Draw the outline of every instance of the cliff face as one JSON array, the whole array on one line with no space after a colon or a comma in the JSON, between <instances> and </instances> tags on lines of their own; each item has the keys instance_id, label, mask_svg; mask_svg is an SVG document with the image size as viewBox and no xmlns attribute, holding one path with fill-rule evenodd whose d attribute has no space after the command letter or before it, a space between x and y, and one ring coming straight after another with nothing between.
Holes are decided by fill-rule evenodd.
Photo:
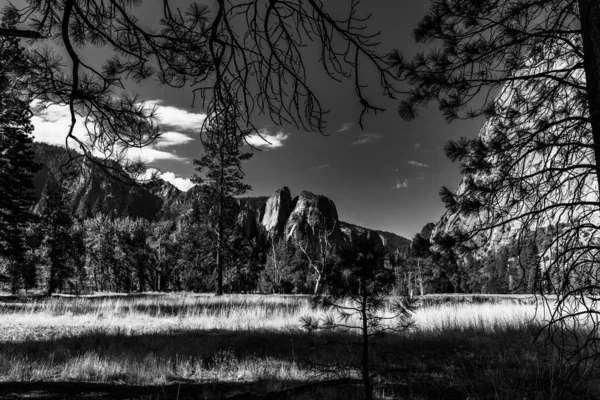
<instances>
[{"instance_id":1,"label":"cliff face","mask_svg":"<svg viewBox=\"0 0 600 400\"><path fill-rule=\"evenodd\" d=\"M345 242L351 242L360 238L369 242L373 243L374 246L383 246L392 250L398 250L400 253L407 254L409 250L411 242L410 240L392 233L382 231L372 230L341 221L341 229Z\"/></svg>"},{"instance_id":2,"label":"cliff face","mask_svg":"<svg viewBox=\"0 0 600 400\"><path fill-rule=\"evenodd\" d=\"M515 71L513 75L527 77L509 82L499 89L488 119L480 131L477 140L461 157L464 175L454 198L468 206L469 202L490 204L489 209L478 214L474 212L467 216L448 211L436 225L432 233L433 237L460 232L464 233L485 232L472 239L478 248L475 257L486 257L513 241L550 226L570 226L572 234L563 235L556 244L571 249L580 237L598 236L597 226L600 217L593 203L598 200L598 185L595 169L595 157L588 125L571 122L578 119L585 120L588 107L584 89L585 77L578 57L557 43L544 49L544 53L530 59L520 71Z\"/></svg>"},{"instance_id":3,"label":"cliff face","mask_svg":"<svg viewBox=\"0 0 600 400\"><path fill-rule=\"evenodd\" d=\"M266 202L264 213L264 215L261 221L262 226L268 235L273 235L280 237L285 229L286 222L294 207L290 191L288 187L283 187L270 196Z\"/></svg>"},{"instance_id":4,"label":"cliff face","mask_svg":"<svg viewBox=\"0 0 600 400\"><path fill-rule=\"evenodd\" d=\"M324 231L329 235L333 241L339 241L341 237L340 225L337 210L332 200L322 195L317 195L307 191L302 191L299 196L294 199L294 207L285 224L285 236L286 240L297 241L303 238L313 239L319 232Z\"/></svg>"},{"instance_id":5,"label":"cliff face","mask_svg":"<svg viewBox=\"0 0 600 400\"><path fill-rule=\"evenodd\" d=\"M89 217L97 209L101 209L104 213L116 216L123 216L128 215L134 218L152 219L160 212L163 202L161 197L144 188L122 182L105 174L98 166L87 161L82 164L81 173L64 185L72 200L73 212L76 217L82 219ZM44 187L49 179L62 180L61 166L67 161L66 150L53 146L35 143L34 149L36 161L43 166L34 176L34 196L39 201Z\"/></svg>"},{"instance_id":6,"label":"cliff face","mask_svg":"<svg viewBox=\"0 0 600 400\"><path fill-rule=\"evenodd\" d=\"M289 188L284 187L274 192L270 197L239 199L241 209L237 222L248 238L256 238L259 243L266 243L272 240L286 240L293 243L297 243L301 240L315 241L318 235L323 233L327 234L332 242L340 244L344 242L348 243L360 237L366 237L376 245L380 245L406 252L410 244L409 240L389 232L376 231L340 221L335 204L332 200L325 196L306 191L301 192L298 196L292 199Z\"/></svg>"}]
</instances>

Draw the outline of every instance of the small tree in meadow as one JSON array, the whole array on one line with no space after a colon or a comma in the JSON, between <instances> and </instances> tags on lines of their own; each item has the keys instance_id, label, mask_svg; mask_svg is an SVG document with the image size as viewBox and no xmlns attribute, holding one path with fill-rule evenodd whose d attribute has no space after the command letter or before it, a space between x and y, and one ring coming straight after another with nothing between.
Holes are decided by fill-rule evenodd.
<instances>
[{"instance_id":1,"label":"small tree in meadow","mask_svg":"<svg viewBox=\"0 0 600 400\"><path fill-rule=\"evenodd\" d=\"M366 400L373 400L373 388L371 376L371 362L370 347L375 337L379 337L388 333L405 331L412 326L411 315L414 309L414 301L410 298L399 297L392 299L388 296L395 282L394 270L386 258L386 251L383 246L365 236L342 248L339 255L339 262L332 272L332 279L328 280L327 295L314 296L314 304L335 312L319 320L309 316L301 318L303 325L308 331L319 330L339 331L359 334L362 353L360 365Z\"/></svg>"}]
</instances>

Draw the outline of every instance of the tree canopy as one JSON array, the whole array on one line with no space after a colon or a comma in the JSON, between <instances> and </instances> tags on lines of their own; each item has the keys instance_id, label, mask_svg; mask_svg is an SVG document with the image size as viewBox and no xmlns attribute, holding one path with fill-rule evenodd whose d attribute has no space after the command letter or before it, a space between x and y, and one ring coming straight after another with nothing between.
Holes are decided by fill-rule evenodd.
<instances>
[{"instance_id":1,"label":"tree canopy","mask_svg":"<svg viewBox=\"0 0 600 400\"><path fill-rule=\"evenodd\" d=\"M359 0L351 0L346 16L338 17L320 0L271 1L266 3L256 0L246 2L216 1L214 10L194 2L184 11L168 0L162 0L162 13L159 27L147 29L138 18L143 1L137 0L67 0L59 3L49 0L28 0L23 8L8 7L5 12L17 13L22 29L0 30L1 35L28 38L33 44L26 88L45 105L55 104L70 107L71 126L65 130L65 143L73 160L100 154L120 162L128 175L140 175L146 165L140 160L130 160L125 156L127 149L144 147L155 142L161 133L154 108L148 107L127 91L129 81L146 82L153 78L165 86L187 89L193 93L192 106L198 93L208 115L214 115L222 110L222 105L240 101L245 111L239 122L241 128L254 127L253 118L258 114L266 114L276 123L294 124L308 130L325 131L324 117L327 112L314 92L306 71L306 49L319 54L320 67L334 80L350 80L354 85L358 101L363 109L360 122L366 113L381 111L365 92L363 69L372 67L378 75L384 95L393 97L395 79L384 56L376 51L378 32L369 32L366 23L371 16L359 13ZM110 51L111 55L97 65L86 63L82 56L82 48L101 47ZM77 120L84 123L88 137L82 138L73 133ZM120 174L119 168L109 163L100 163L109 173ZM63 46L68 58L60 57L56 46Z\"/></svg>"}]
</instances>

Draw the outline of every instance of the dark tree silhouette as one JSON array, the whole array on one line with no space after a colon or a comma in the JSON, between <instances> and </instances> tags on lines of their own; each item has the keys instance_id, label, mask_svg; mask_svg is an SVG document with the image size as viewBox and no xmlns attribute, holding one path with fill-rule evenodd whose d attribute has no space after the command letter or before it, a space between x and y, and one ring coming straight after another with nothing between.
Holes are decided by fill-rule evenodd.
<instances>
[{"instance_id":1,"label":"dark tree silhouette","mask_svg":"<svg viewBox=\"0 0 600 400\"><path fill-rule=\"evenodd\" d=\"M241 196L249 190L250 186L242 182L244 177L242 170L242 163L251 158L252 153L245 153L241 151L247 131L240 131L238 122L240 115L237 104L233 104L216 113L210 120L210 124L203 134L204 154L200 159L193 161L198 173L192 177L192 182L202 185L203 192L211 228L214 235L215 268L217 273L216 286L215 290L218 295L223 294L223 274L225 254L228 241L236 222L238 204L233 196Z\"/></svg>"},{"instance_id":2,"label":"dark tree silhouette","mask_svg":"<svg viewBox=\"0 0 600 400\"><path fill-rule=\"evenodd\" d=\"M334 310L337 315L330 314L321 320L309 316L301 318L304 328L310 331L318 329L331 330L338 330L357 333L360 337L361 353L360 365L366 400L373 400L373 391L371 363L371 347L375 338L391 332L400 332L409 329L412 325L411 316L414 310L414 300L401 297L390 299L388 295L392 289L395 282L395 277L393 267L386 264L387 251L370 237L359 237L356 241L343 247L339 253L339 262L333 270L331 279L327 283L327 295L314 296L315 305Z\"/></svg>"},{"instance_id":3,"label":"dark tree silhouette","mask_svg":"<svg viewBox=\"0 0 600 400\"><path fill-rule=\"evenodd\" d=\"M72 233L73 221L69 198L66 190L61 183L50 179L47 183L42 194L42 198L38 206L38 211L40 223L38 229L42 238L41 245L46 259L47 271L47 294L51 295L63 287L65 280L71 276L70 263L72 240L71 235Z\"/></svg>"},{"instance_id":4,"label":"dark tree silhouette","mask_svg":"<svg viewBox=\"0 0 600 400\"><path fill-rule=\"evenodd\" d=\"M414 32L416 40L423 43L438 43L437 47L408 61L397 51L392 57L400 77L412 84L412 91L399 107L400 115L406 119L415 118L419 107L435 101L448 120L485 116L488 121L477 139L449 142L445 152L451 159L460 161L464 178L456 194L442 188L441 195L450 212L468 215L470 220L469 232L457 232L451 240L467 249L484 245L491 236L498 235L505 226L521 232L519 239L543 226L560 226L550 245L541 250L546 261L543 274L553 276L559 301L544 297L552 313L547 329L549 340L558 345L565 362L592 360L600 354L599 342L593 338L600 326L596 294L600 289L597 278L600 245L598 184L600 171L600 2L593 0L433 0L429 15L423 18ZM540 283L538 292L545 295Z\"/></svg>"},{"instance_id":5,"label":"dark tree silhouette","mask_svg":"<svg viewBox=\"0 0 600 400\"><path fill-rule=\"evenodd\" d=\"M53 104L69 106L71 114L71 126L65 130L65 143L72 161L87 158L115 176L139 175L145 169L142 161L128 161L125 157L126 149L143 147L155 142L160 135L154 109L145 106L133 96L125 95L125 81L129 79L139 82L155 77L163 84L175 87L183 87L206 79L209 73L208 55L205 50L204 32L207 8L197 6L186 13L172 12L166 3L161 28L154 31L143 28L132 10L140 2L131 0L99 1L68 0L58 3L48 0L32 1L23 8L6 7L4 13L17 14L20 22L28 24L36 34L23 33L13 30L8 35L39 38L30 55L31 60L23 87L46 106ZM104 47L112 51L112 55L101 65L90 65L82 59L82 48L90 46ZM87 138L79 138L73 133L78 119L83 123L87 132ZM61 43L68 56L67 62L60 57L56 48ZM105 162L93 156L102 153L105 159L118 160L119 164Z\"/></svg>"},{"instance_id":6,"label":"dark tree silhouette","mask_svg":"<svg viewBox=\"0 0 600 400\"><path fill-rule=\"evenodd\" d=\"M40 168L34 161L34 155L31 148L32 140L31 135L32 129L28 99L15 89L18 85L18 81L27 68L27 60L25 50L20 46L18 38L0 38L0 258L4 258L12 284L12 290L18 290L23 270L25 251L24 235L27 224L34 219L30 209L34 202L33 193L33 174ZM14 28L14 15L6 14L0 25L3 29Z\"/></svg>"}]
</instances>

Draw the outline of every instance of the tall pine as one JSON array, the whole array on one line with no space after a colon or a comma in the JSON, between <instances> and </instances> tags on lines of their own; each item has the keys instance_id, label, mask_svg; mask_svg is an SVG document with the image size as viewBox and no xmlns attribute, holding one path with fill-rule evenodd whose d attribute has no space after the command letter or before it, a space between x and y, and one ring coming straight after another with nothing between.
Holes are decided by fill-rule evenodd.
<instances>
[{"instance_id":1,"label":"tall pine","mask_svg":"<svg viewBox=\"0 0 600 400\"><path fill-rule=\"evenodd\" d=\"M237 105L228 105L213 117L209 127L204 133L204 155L199 159L193 161L197 172L191 180L195 183L201 185L205 204L208 212L210 229L213 239L214 258L216 273L216 286L215 290L218 295L223 294L223 273L226 253L231 250L227 243L228 234L230 234L235 226L238 205L233 196L241 196L251 188L243 182L242 162L251 158L252 153L245 153L240 150L244 143L245 132L241 130L238 124L239 113Z\"/></svg>"},{"instance_id":2,"label":"tall pine","mask_svg":"<svg viewBox=\"0 0 600 400\"><path fill-rule=\"evenodd\" d=\"M39 216L40 220L39 231L43 238L41 245L46 259L47 269L47 292L49 296L59 289L62 289L65 281L72 276L71 259L72 254L71 248L73 220L71 207L68 194L59 181L57 182L50 178L45 186L39 206Z\"/></svg>"},{"instance_id":3,"label":"tall pine","mask_svg":"<svg viewBox=\"0 0 600 400\"><path fill-rule=\"evenodd\" d=\"M31 208L34 202L32 175L39 168L34 161L34 154L31 148L32 144L31 134L33 129L30 119L29 101L22 94L20 88L27 70L27 59L25 51L19 44L19 40L15 38L0 37L0 258L3 258L14 292L20 285L25 254L24 232L27 225L33 218ZM16 15L7 11L4 15L0 25L4 28L14 28Z\"/></svg>"}]
</instances>

